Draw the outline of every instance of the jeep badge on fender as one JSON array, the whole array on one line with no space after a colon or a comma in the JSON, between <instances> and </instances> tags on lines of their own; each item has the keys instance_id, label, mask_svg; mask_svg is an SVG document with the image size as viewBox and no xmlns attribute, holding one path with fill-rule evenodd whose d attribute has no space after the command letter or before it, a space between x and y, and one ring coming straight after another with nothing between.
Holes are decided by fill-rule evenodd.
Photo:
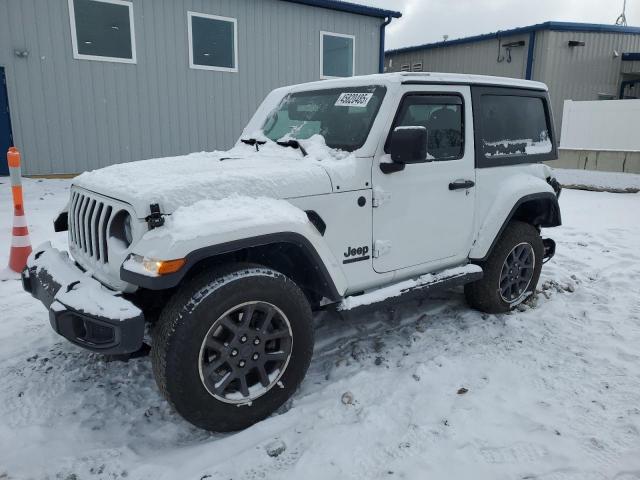
<instances>
[{"instance_id":1,"label":"jeep badge on fender","mask_svg":"<svg viewBox=\"0 0 640 480\"><path fill-rule=\"evenodd\" d=\"M345 259L342 264L347 264L370 259L369 252L369 246L363 246L355 248L349 246L344 254Z\"/></svg>"}]
</instances>

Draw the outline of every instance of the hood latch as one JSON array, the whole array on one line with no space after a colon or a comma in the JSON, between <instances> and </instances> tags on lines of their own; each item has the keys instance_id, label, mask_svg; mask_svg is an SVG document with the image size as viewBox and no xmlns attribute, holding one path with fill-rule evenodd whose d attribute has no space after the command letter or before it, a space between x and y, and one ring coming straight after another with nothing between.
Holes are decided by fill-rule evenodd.
<instances>
[{"instance_id":1,"label":"hood latch","mask_svg":"<svg viewBox=\"0 0 640 480\"><path fill-rule=\"evenodd\" d=\"M163 215L161 214L159 204L150 204L150 210L151 214L146 218L147 224L148 222L149 229L154 229L163 226L165 222Z\"/></svg>"}]
</instances>

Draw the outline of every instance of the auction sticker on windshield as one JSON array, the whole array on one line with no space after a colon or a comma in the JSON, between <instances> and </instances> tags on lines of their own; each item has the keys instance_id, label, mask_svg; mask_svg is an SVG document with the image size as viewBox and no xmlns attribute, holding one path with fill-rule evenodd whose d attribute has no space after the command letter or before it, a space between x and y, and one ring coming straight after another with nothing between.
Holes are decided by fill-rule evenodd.
<instances>
[{"instance_id":1,"label":"auction sticker on windshield","mask_svg":"<svg viewBox=\"0 0 640 480\"><path fill-rule=\"evenodd\" d=\"M374 93L364 93L348 92L346 93L341 93L336 102L334 106L359 107L366 107L371 99Z\"/></svg>"}]
</instances>

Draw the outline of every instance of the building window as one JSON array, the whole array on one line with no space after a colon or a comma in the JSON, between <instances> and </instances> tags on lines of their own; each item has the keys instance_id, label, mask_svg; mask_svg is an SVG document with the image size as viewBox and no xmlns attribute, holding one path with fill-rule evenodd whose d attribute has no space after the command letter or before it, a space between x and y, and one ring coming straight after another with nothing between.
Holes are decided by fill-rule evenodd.
<instances>
[{"instance_id":1,"label":"building window","mask_svg":"<svg viewBox=\"0 0 640 480\"><path fill-rule=\"evenodd\" d=\"M349 77L354 75L355 65L355 36L325 32L321 32L320 41L320 66L321 78Z\"/></svg>"},{"instance_id":2,"label":"building window","mask_svg":"<svg viewBox=\"0 0 640 480\"><path fill-rule=\"evenodd\" d=\"M232 18L188 12L189 60L189 68L233 72L238 72L238 53L237 20Z\"/></svg>"},{"instance_id":3,"label":"building window","mask_svg":"<svg viewBox=\"0 0 640 480\"><path fill-rule=\"evenodd\" d=\"M134 27L133 6L130 1L116 0L68 0L74 58L79 59L129 63L136 63L136 52Z\"/></svg>"},{"instance_id":4,"label":"building window","mask_svg":"<svg viewBox=\"0 0 640 480\"><path fill-rule=\"evenodd\" d=\"M414 63L412 69L413 72L422 72L423 70L423 66L422 62L417 62L419 63Z\"/></svg>"},{"instance_id":5,"label":"building window","mask_svg":"<svg viewBox=\"0 0 640 480\"><path fill-rule=\"evenodd\" d=\"M411 68L409 64L405 64L401 66L401 72L410 72Z\"/></svg>"}]
</instances>

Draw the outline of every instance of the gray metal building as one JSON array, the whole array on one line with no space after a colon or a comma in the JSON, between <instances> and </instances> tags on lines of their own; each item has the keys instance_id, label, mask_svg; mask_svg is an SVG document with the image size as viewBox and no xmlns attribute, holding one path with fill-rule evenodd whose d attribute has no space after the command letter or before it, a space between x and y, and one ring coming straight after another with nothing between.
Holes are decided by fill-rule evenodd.
<instances>
[{"instance_id":1,"label":"gray metal building","mask_svg":"<svg viewBox=\"0 0 640 480\"><path fill-rule=\"evenodd\" d=\"M230 147L256 107L270 90L279 86L338 76L375 73L382 69L384 48L384 26L401 13L332 0L0 0L0 100L8 101L8 113L0 111L0 150L12 143L22 149L24 174L75 173L120 162ZM6 165L0 160L0 175Z\"/></svg>"},{"instance_id":2,"label":"gray metal building","mask_svg":"<svg viewBox=\"0 0 640 480\"><path fill-rule=\"evenodd\" d=\"M541 24L448 41L415 46L388 51L385 56L385 71L425 71L479 74L503 76L541 81L549 86L555 117L556 130L559 135L561 127L564 100L590 100L640 97L640 28L605 25L558 22L547 22Z\"/></svg>"}]
</instances>

